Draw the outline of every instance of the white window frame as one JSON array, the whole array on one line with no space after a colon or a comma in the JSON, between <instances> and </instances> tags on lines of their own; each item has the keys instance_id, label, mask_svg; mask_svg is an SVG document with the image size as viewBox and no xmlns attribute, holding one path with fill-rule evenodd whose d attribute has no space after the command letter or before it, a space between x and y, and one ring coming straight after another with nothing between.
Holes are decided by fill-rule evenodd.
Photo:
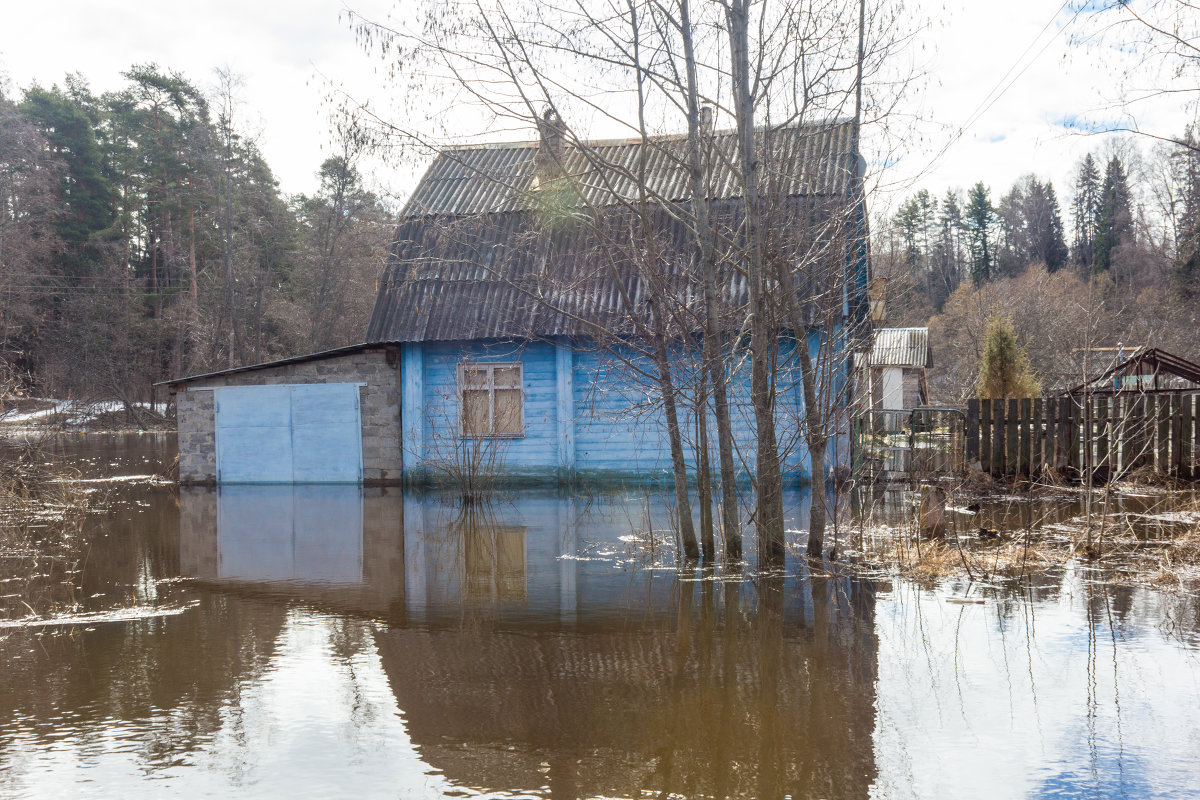
<instances>
[{"instance_id":1,"label":"white window frame","mask_svg":"<svg viewBox=\"0 0 1200 800\"><path fill-rule=\"evenodd\" d=\"M482 362L462 361L457 366L457 396L459 412L458 424L460 437L466 439L516 439L525 437L524 391L523 386L523 362ZM496 393L497 389L515 389L520 392L519 415L519 431L514 433L495 433ZM488 392L488 421L489 433L468 434L464 428L464 392L469 391L478 391L486 388ZM495 380L496 369L517 369L517 383L497 386ZM475 386L467 387L466 370L486 370L487 374L486 387Z\"/></svg>"}]
</instances>

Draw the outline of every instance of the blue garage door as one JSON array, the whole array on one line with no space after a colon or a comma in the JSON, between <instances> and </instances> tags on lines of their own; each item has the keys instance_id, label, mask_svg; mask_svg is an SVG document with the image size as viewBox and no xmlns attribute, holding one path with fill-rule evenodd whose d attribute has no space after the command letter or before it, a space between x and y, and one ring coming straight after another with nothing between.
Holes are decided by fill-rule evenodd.
<instances>
[{"instance_id":1,"label":"blue garage door","mask_svg":"<svg viewBox=\"0 0 1200 800\"><path fill-rule=\"evenodd\" d=\"M358 384L335 384L283 385L225 387L215 390L216 445L218 480L223 483L359 483L362 476L361 436Z\"/></svg>"}]
</instances>

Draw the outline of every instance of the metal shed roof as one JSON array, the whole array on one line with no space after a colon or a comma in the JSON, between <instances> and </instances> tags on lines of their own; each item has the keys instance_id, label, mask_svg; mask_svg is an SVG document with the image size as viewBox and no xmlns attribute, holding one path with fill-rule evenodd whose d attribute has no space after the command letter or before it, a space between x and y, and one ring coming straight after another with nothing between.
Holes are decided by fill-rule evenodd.
<instances>
[{"instance_id":1,"label":"metal shed roof","mask_svg":"<svg viewBox=\"0 0 1200 800\"><path fill-rule=\"evenodd\" d=\"M696 247L684 211L689 198L682 137L667 137L647 141L594 143L584 152L568 147L563 158L566 174L532 191L537 143L522 143L453 150L440 154L417 187L400 222L367 331L367 342L395 342L586 335L602 331L620 336L637 333L635 322L650 320L652 296L669 296L689 306L700 289ZM791 233L783 247L809 248L820 238L845 237L845 225L826 225L834 210L850 208L851 171L858 163L852 153L849 123L779 129L764 136L762 146L779 149L768 161L778 173L765 176L766 185L782 200L772 207L771 226ZM712 179L712 220L720 238L737 241L744 215L732 168L717 156ZM656 201L650 211L650 236L634 212L640 157L647 150L647 182ZM729 307L745 302L746 286L740 271L725 264L718 282ZM733 147L732 133L714 136L717 154ZM646 270L646 258L654 258L656 270ZM671 324L686 327L687 319L674 319ZM814 286L797 286L799 292L810 293Z\"/></svg>"},{"instance_id":2,"label":"metal shed roof","mask_svg":"<svg viewBox=\"0 0 1200 800\"><path fill-rule=\"evenodd\" d=\"M868 356L868 365L872 367L898 367L925 368L932 364L929 342L928 327L911 327L909 328L885 328L877 330L873 346Z\"/></svg>"},{"instance_id":3,"label":"metal shed roof","mask_svg":"<svg viewBox=\"0 0 1200 800\"><path fill-rule=\"evenodd\" d=\"M404 216L439 215L467 215L528 210L537 206L536 161L539 145L536 141L519 142L442 150L421 180L403 211ZM638 199L643 154L647 197L667 202L685 202L690 196L686 138L676 135L646 139L587 142L583 147L566 146L560 160L562 170L573 191L575 204L589 208ZM850 177L859 166L852 152L852 124L842 123L786 127L759 134L760 162L774 170L762 180L781 196L845 194L850 188ZM725 199L741 197L736 172L736 137L732 131L712 135L710 197Z\"/></svg>"}]
</instances>

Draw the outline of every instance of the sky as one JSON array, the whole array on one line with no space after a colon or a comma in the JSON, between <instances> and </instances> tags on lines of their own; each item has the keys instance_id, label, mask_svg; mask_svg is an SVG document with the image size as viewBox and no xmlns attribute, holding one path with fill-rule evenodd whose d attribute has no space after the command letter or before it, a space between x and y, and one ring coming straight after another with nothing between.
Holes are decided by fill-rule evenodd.
<instances>
[{"instance_id":1,"label":"sky","mask_svg":"<svg viewBox=\"0 0 1200 800\"><path fill-rule=\"evenodd\" d=\"M204 89L215 84L214 69L224 67L241 76L242 125L253 131L284 192L312 192L317 186L316 170L329 153L330 139L326 100L334 86L386 106L386 83L377 73L378 62L363 52L345 21L347 7L376 18L409 12L405 0L206 0L155 3L114 0L39 0L7 3L0 19L0 75L6 75L11 95L32 84L53 85L69 73L82 73L97 93L122 87L121 73L134 64L152 62L180 72ZM1118 77L1128 72L1149 81L1132 54L1111 48L1071 45L1072 38L1088 31L1088 13L1074 14L1071 7L1049 0L1008 0L1002 4L977 0L910 0L914 13L927 21L905 56L923 76L902 110L912 123L902 138L900 152L873 165L894 199L924 187L939 195L949 187L966 188L980 180L992 188L994 200L1022 174L1033 172L1054 182L1065 205L1076 164L1085 152L1101 148L1104 138L1081 131L1080 119L1113 121ZM1143 127L1174 134L1182 130L1187 118L1176 96L1139 106L1138 121ZM404 197L420 165L406 169L381 169L374 177L386 194ZM510 129L496 138L515 139Z\"/></svg>"}]
</instances>

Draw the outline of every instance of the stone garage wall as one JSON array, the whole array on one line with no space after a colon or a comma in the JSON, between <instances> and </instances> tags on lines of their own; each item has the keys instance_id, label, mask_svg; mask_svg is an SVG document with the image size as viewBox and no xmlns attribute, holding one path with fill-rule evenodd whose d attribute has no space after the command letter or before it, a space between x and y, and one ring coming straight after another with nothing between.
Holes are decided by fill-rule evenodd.
<instances>
[{"instance_id":1,"label":"stone garage wall","mask_svg":"<svg viewBox=\"0 0 1200 800\"><path fill-rule=\"evenodd\" d=\"M398 351L389 351L383 348L199 379L182 384L176 394L180 460L180 482L184 484L216 483L215 410L213 389L220 387L283 384L360 383L360 404L364 481L369 484L400 483L402 471Z\"/></svg>"}]
</instances>

